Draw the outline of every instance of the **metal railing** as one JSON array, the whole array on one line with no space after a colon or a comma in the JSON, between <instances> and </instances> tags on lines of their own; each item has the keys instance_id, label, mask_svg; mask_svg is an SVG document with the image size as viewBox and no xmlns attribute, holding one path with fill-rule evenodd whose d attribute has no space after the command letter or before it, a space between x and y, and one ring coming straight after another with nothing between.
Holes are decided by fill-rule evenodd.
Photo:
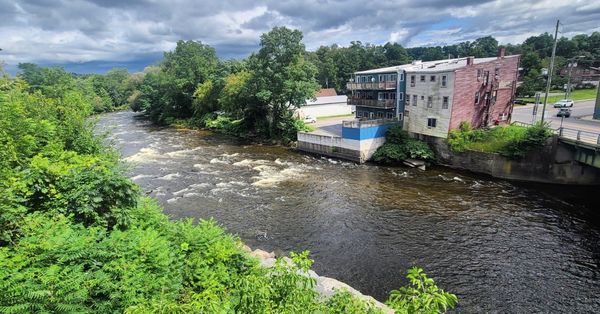
<instances>
[{"instance_id":1,"label":"metal railing","mask_svg":"<svg viewBox=\"0 0 600 314\"><path fill-rule=\"evenodd\" d=\"M350 120L344 121L342 122L342 126L346 128L364 128L383 125L398 122L398 120L396 119L357 119L355 120Z\"/></svg>"},{"instance_id":2,"label":"metal railing","mask_svg":"<svg viewBox=\"0 0 600 314\"><path fill-rule=\"evenodd\" d=\"M396 106L396 100L394 99L382 100L371 99L353 98L348 98L347 103L349 105L361 106L365 107L384 108L384 109L395 108Z\"/></svg>"},{"instance_id":3,"label":"metal railing","mask_svg":"<svg viewBox=\"0 0 600 314\"><path fill-rule=\"evenodd\" d=\"M350 90L385 90L396 89L397 85L397 81L385 81L383 82L367 82L361 83L353 82L347 83L347 89Z\"/></svg>"},{"instance_id":4,"label":"metal railing","mask_svg":"<svg viewBox=\"0 0 600 314\"><path fill-rule=\"evenodd\" d=\"M557 131L559 138L577 141L578 142L600 146L600 133L586 131L561 127Z\"/></svg>"},{"instance_id":5,"label":"metal railing","mask_svg":"<svg viewBox=\"0 0 600 314\"><path fill-rule=\"evenodd\" d=\"M576 142L588 144L596 146L600 146L600 133L581 130L563 127L560 127L556 129L551 129L553 133L557 135L561 139L574 141ZM533 124L515 121L510 124L526 127L531 127Z\"/></svg>"}]
</instances>

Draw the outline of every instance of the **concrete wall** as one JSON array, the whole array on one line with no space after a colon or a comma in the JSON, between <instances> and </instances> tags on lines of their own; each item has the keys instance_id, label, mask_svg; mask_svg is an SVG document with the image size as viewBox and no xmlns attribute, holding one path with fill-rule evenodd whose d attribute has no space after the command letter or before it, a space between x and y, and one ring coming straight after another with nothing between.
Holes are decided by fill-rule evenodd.
<instances>
[{"instance_id":1,"label":"concrete wall","mask_svg":"<svg viewBox=\"0 0 600 314\"><path fill-rule=\"evenodd\" d=\"M347 105L347 102L342 102L344 103L330 104L316 105L312 105L304 106L297 110L300 117L310 116L315 117L329 116L338 115L348 115L352 114L352 106Z\"/></svg>"},{"instance_id":2,"label":"concrete wall","mask_svg":"<svg viewBox=\"0 0 600 314\"><path fill-rule=\"evenodd\" d=\"M504 121L498 121L501 123L509 123L509 115L512 111L512 105L513 89L517 81L519 57L507 57L460 68L455 71L454 89L455 91L452 107L452 115L450 125L450 129L457 129L462 121L469 122L475 129L486 124L491 125L504 114L508 118ZM489 109L486 109L486 101L485 96L486 92L492 94L495 89L497 91L496 100L491 102ZM489 74L489 84L485 86L485 74L486 70ZM476 93L480 92L480 101L476 104ZM499 76L495 76L496 68L499 68ZM478 70L482 73L482 77L478 78Z\"/></svg>"},{"instance_id":3,"label":"concrete wall","mask_svg":"<svg viewBox=\"0 0 600 314\"><path fill-rule=\"evenodd\" d=\"M588 166L575 161L576 151L574 146L562 143L556 139L552 139L547 146L540 150L532 152L521 160L513 160L497 154L469 151L462 153L452 153L445 142L438 139L427 138L434 148L439 164L453 168L467 170L490 175L494 177L511 180L520 181L561 184L586 185L600 185L600 169Z\"/></svg>"},{"instance_id":4,"label":"concrete wall","mask_svg":"<svg viewBox=\"0 0 600 314\"><path fill-rule=\"evenodd\" d=\"M319 135L305 132L298 132L298 144L297 148L302 151L340 158L362 163L368 161L379 147L384 144L385 138L383 137L371 138L359 140L355 139L348 139L340 137Z\"/></svg>"},{"instance_id":5,"label":"concrete wall","mask_svg":"<svg viewBox=\"0 0 600 314\"><path fill-rule=\"evenodd\" d=\"M405 104L405 114L409 117L404 121L407 131L437 137L446 138L449 130L454 93L454 71L439 73L407 72L407 77L406 94L412 98ZM428 118L436 118L436 128L428 127ZM443 96L449 97L448 109L442 109ZM433 97L433 103L431 108L427 107L428 96ZM447 81L446 87L441 86L442 76L447 76ZM411 76L415 74L415 86L411 86ZM420 81L420 75L425 75L425 82ZM430 76L436 76L435 82L430 81ZM414 95L417 95L417 103L414 102Z\"/></svg>"}]
</instances>

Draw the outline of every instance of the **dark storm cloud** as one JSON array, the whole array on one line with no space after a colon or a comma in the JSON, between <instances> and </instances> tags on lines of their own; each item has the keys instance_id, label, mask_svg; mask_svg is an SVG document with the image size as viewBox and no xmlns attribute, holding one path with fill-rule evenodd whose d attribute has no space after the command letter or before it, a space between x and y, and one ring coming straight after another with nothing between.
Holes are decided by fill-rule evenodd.
<instances>
[{"instance_id":1,"label":"dark storm cloud","mask_svg":"<svg viewBox=\"0 0 600 314\"><path fill-rule=\"evenodd\" d=\"M0 60L5 60L11 68L19 62L59 63L72 65L79 70L87 68L98 70L112 64L128 64L139 69L140 60L150 63L161 56L163 51L172 49L178 40L199 40L215 47L222 58L237 58L246 56L257 49L260 35L273 27L282 25L298 28L304 32L306 45L310 49L335 43L345 45L354 40L379 44L388 41L395 41L407 46L445 44L491 35L503 43L515 43L542 32L552 31L557 15L563 20L562 35L567 36L600 30L600 3L593 1L544 0L535 2L519 0L466 0L458 1L436 0L381 0L377 1L351 0L307 0L303 1L271 0L248 1L244 0L206 0L202 1L184 0L161 1L151 0L0 0L0 49Z\"/></svg>"}]
</instances>

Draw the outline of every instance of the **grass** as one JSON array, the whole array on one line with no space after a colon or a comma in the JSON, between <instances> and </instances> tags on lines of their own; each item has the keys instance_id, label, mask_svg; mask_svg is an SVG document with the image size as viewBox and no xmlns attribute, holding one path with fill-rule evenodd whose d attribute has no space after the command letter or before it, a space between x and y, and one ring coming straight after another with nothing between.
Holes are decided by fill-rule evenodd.
<instances>
[{"instance_id":1,"label":"grass","mask_svg":"<svg viewBox=\"0 0 600 314\"><path fill-rule=\"evenodd\" d=\"M472 129L468 126L465 126L458 130L451 131L448 141L453 150L460 152L468 150L492 153L496 153L501 152L504 147L510 142L524 138L528 128L515 125L509 125L507 126L499 126L489 129Z\"/></svg>"},{"instance_id":2,"label":"grass","mask_svg":"<svg viewBox=\"0 0 600 314\"><path fill-rule=\"evenodd\" d=\"M574 90L568 98L575 101L595 99L597 92L597 88L592 89L588 89ZM559 90L555 90L550 93L561 93L560 95L552 96L548 96L548 104L551 104L563 99L564 99L564 91ZM535 97L525 97L523 98L518 98L518 100L522 100L531 103L535 102ZM543 102L544 94L542 94L541 98L541 102Z\"/></svg>"}]
</instances>

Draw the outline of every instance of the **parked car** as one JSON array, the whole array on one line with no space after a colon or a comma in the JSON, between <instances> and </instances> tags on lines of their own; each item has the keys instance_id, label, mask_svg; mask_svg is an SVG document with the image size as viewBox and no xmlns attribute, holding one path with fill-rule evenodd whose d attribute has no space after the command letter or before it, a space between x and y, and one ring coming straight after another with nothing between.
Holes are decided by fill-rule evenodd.
<instances>
[{"instance_id":1,"label":"parked car","mask_svg":"<svg viewBox=\"0 0 600 314\"><path fill-rule=\"evenodd\" d=\"M305 124L306 123L316 123L317 121L315 117L309 116L305 116L303 120Z\"/></svg>"},{"instance_id":2,"label":"parked car","mask_svg":"<svg viewBox=\"0 0 600 314\"><path fill-rule=\"evenodd\" d=\"M560 108L573 107L574 103L572 100L568 100L564 99L566 100L561 100L557 102L554 104L554 108Z\"/></svg>"},{"instance_id":3,"label":"parked car","mask_svg":"<svg viewBox=\"0 0 600 314\"><path fill-rule=\"evenodd\" d=\"M559 117L563 117L567 118L570 117L572 110L573 109L565 108L560 108L556 116Z\"/></svg>"}]
</instances>

